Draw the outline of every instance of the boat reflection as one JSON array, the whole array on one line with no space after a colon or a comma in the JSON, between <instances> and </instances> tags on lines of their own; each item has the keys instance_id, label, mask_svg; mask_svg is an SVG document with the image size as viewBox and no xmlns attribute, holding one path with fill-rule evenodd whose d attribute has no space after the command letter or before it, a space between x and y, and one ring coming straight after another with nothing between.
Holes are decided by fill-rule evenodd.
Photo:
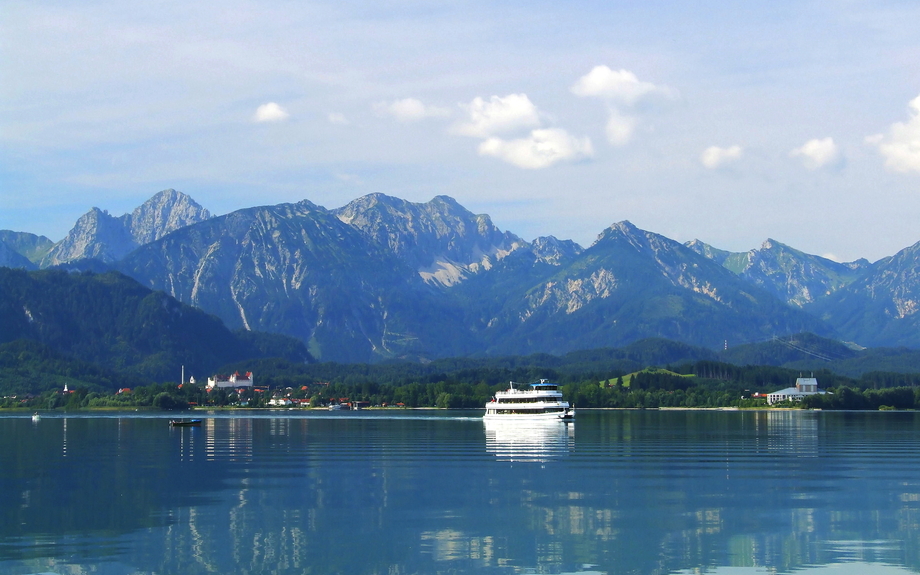
<instances>
[{"instance_id":1,"label":"boat reflection","mask_svg":"<svg viewBox=\"0 0 920 575\"><path fill-rule=\"evenodd\" d=\"M767 418L768 446L768 451L788 454L796 457L815 458L819 456L819 439L818 416L815 412L798 410L794 411L771 411L766 413Z\"/></svg>"},{"instance_id":2,"label":"boat reflection","mask_svg":"<svg viewBox=\"0 0 920 575\"><path fill-rule=\"evenodd\" d=\"M537 420L529 421L484 419L484 425L487 451L506 461L546 461L565 456L574 448L575 423L556 420Z\"/></svg>"}]
</instances>

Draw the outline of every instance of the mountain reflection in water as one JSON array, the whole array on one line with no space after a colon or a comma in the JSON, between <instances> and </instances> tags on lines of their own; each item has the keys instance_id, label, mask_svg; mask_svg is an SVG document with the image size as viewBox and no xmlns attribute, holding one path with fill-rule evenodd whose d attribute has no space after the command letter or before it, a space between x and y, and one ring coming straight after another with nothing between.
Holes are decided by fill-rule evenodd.
<instances>
[{"instance_id":1,"label":"mountain reflection in water","mask_svg":"<svg viewBox=\"0 0 920 575\"><path fill-rule=\"evenodd\" d=\"M170 428L167 415L121 414L45 415L34 424L29 414L0 416L0 574L38 573L115 575L236 573L405 575L419 573L491 574L554 573L758 575L762 573L797 572L818 575L873 573L900 575L920 567L920 413L846 413L786 411L580 411L576 423L483 421L480 411L399 411L324 413L288 411L204 414L200 428Z\"/></svg>"}]
</instances>

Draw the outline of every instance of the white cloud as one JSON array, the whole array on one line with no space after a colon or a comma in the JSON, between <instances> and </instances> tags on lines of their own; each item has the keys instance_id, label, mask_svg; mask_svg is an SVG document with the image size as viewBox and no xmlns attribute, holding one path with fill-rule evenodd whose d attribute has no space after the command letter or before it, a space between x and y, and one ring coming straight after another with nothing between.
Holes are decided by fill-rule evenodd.
<instances>
[{"instance_id":1,"label":"white cloud","mask_svg":"<svg viewBox=\"0 0 920 575\"><path fill-rule=\"evenodd\" d=\"M451 129L454 133L467 136L485 138L529 128L539 127L540 123L539 113L535 105L531 102L526 94L511 94L504 97L492 96L488 102L477 96L471 103L462 106L468 114L468 121L458 123Z\"/></svg>"},{"instance_id":2,"label":"white cloud","mask_svg":"<svg viewBox=\"0 0 920 575\"><path fill-rule=\"evenodd\" d=\"M389 102L378 102L373 105L374 110L378 115L385 116L391 116L401 122L413 122L422 120L431 117L444 117L450 115L450 111L444 108L426 105L416 98L406 98Z\"/></svg>"},{"instance_id":3,"label":"white cloud","mask_svg":"<svg viewBox=\"0 0 920 575\"><path fill-rule=\"evenodd\" d=\"M562 129L533 129L529 137L511 140L505 140L495 137L489 138L480 144L479 149L480 155L495 157L518 167L526 169L539 169L548 167L560 161L573 161L593 156L593 149L590 141L587 137L580 139L572 136Z\"/></svg>"},{"instance_id":4,"label":"white cloud","mask_svg":"<svg viewBox=\"0 0 920 575\"><path fill-rule=\"evenodd\" d=\"M805 143L802 147L794 149L790 152L790 156L801 158L805 167L812 170L832 166L839 165L842 159L839 150L837 146L831 137L820 139L812 139Z\"/></svg>"},{"instance_id":5,"label":"white cloud","mask_svg":"<svg viewBox=\"0 0 920 575\"><path fill-rule=\"evenodd\" d=\"M867 143L878 146L879 151L886 159L885 166L890 169L899 172L920 171L920 95L909 102L909 106L912 110L910 119L904 123L896 123L891 126L887 135L879 135L871 136L866 139Z\"/></svg>"},{"instance_id":6,"label":"white cloud","mask_svg":"<svg viewBox=\"0 0 920 575\"><path fill-rule=\"evenodd\" d=\"M739 159L743 152L742 148L737 145L726 148L721 148L717 146L712 146L705 149L700 158L702 164L709 169L716 169Z\"/></svg>"},{"instance_id":7,"label":"white cloud","mask_svg":"<svg viewBox=\"0 0 920 575\"><path fill-rule=\"evenodd\" d=\"M669 88L642 81L632 72L624 69L614 71L604 64L594 67L589 73L581 77L570 89L573 94L584 97L597 97L606 101L609 107L609 116L606 128L607 139L612 145L621 146L629 142L639 122L638 116L625 112L634 110L637 104L653 95L673 97L673 93Z\"/></svg>"},{"instance_id":8,"label":"white cloud","mask_svg":"<svg viewBox=\"0 0 920 575\"><path fill-rule=\"evenodd\" d=\"M350 123L346 117L342 113L334 112L330 112L327 116L328 121L333 124L338 125L350 125Z\"/></svg>"},{"instance_id":9,"label":"white cloud","mask_svg":"<svg viewBox=\"0 0 920 575\"><path fill-rule=\"evenodd\" d=\"M269 102L258 107L255 113L254 121L259 122L276 122L283 121L289 118L289 113L283 108L275 102Z\"/></svg>"},{"instance_id":10,"label":"white cloud","mask_svg":"<svg viewBox=\"0 0 920 575\"><path fill-rule=\"evenodd\" d=\"M632 106L647 95L656 94L670 95L670 90L664 87L660 87L648 82L640 81L634 73L623 69L616 71L611 69L605 65L600 65L595 67L587 74L579 79L570 89L573 94L580 96L588 96L599 97L611 100L621 105Z\"/></svg>"},{"instance_id":11,"label":"white cloud","mask_svg":"<svg viewBox=\"0 0 920 575\"><path fill-rule=\"evenodd\" d=\"M606 127L606 134L608 141L612 144L619 146L625 145L631 138L638 122L636 118L629 116L622 115L617 110L611 110L609 118Z\"/></svg>"}]
</instances>

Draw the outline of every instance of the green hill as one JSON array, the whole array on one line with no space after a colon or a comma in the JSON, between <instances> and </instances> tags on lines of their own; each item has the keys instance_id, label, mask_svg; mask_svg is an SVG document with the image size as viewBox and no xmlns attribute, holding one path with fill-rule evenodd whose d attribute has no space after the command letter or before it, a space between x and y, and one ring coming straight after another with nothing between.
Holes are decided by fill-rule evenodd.
<instances>
[{"instance_id":1,"label":"green hill","mask_svg":"<svg viewBox=\"0 0 920 575\"><path fill-rule=\"evenodd\" d=\"M22 340L38 342L56 353L55 362L67 358L95 365L104 373L116 373L131 378L160 381L178 380L181 366L185 365L185 373L201 379L213 374L220 365L250 358L281 356L300 363L311 359L303 344L285 336L230 332L217 317L183 304L161 292L155 292L116 272L97 274L47 270L31 272L0 267L0 345ZM97 374L90 380L110 387L114 383L110 377ZM45 388L58 383L50 378ZM34 365L35 357L25 358Z\"/></svg>"}]
</instances>

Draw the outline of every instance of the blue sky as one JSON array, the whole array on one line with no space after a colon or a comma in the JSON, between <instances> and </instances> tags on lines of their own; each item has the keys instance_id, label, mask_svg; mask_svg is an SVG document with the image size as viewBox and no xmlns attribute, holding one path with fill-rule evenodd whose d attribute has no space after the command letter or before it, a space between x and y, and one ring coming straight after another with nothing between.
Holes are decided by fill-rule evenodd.
<instances>
[{"instance_id":1,"label":"blue sky","mask_svg":"<svg viewBox=\"0 0 920 575\"><path fill-rule=\"evenodd\" d=\"M0 228L37 233L60 240L80 215L94 205L120 216L164 188L178 188L218 215L246 207L307 199L332 209L373 191L421 202L443 193L526 239L552 234L588 245L608 225L623 220L683 242L696 238L732 252L756 248L769 237L807 252L846 260L884 257L920 240L920 5L912 2L413 2L84 1L80 3L0 0Z\"/></svg>"}]
</instances>

